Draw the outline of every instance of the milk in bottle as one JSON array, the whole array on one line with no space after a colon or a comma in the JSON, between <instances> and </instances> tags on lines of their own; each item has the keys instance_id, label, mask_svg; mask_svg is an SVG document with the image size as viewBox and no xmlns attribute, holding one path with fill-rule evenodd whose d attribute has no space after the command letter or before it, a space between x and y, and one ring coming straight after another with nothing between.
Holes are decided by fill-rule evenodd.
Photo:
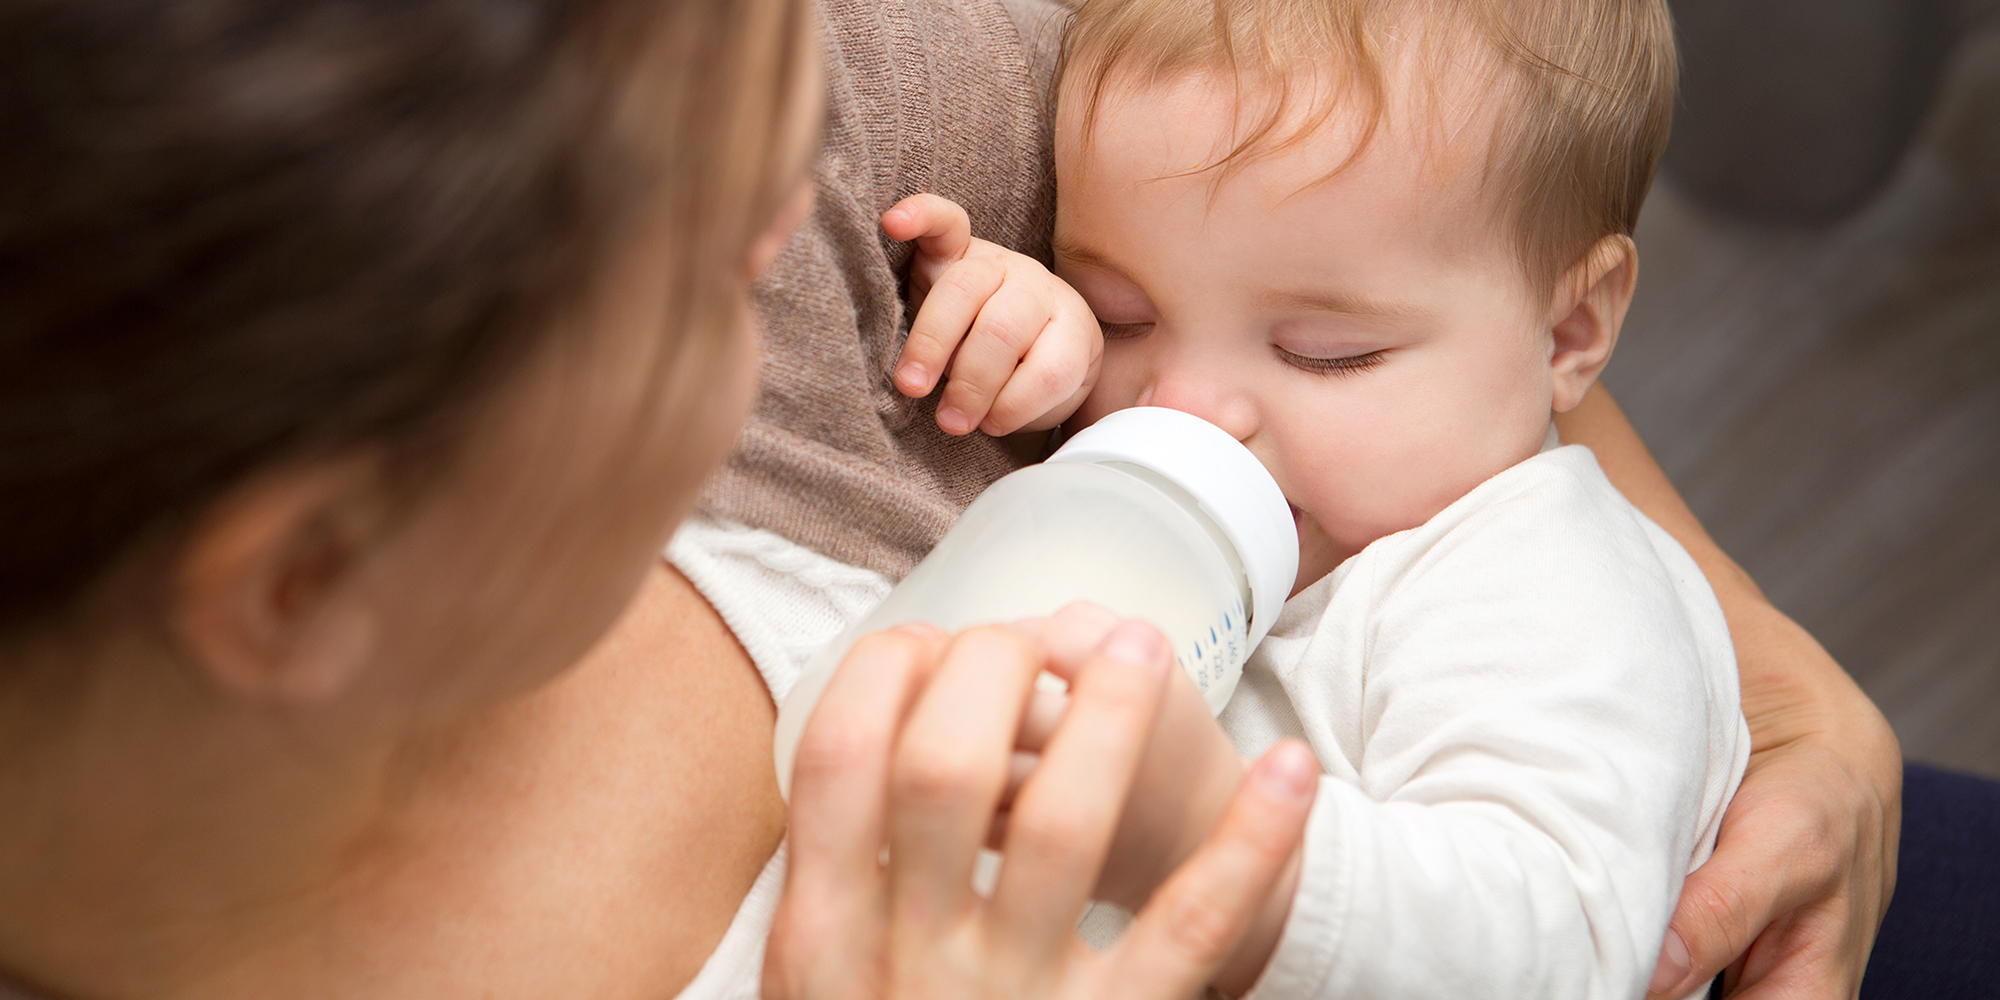
<instances>
[{"instance_id":1,"label":"milk in bottle","mask_svg":"<svg viewBox=\"0 0 2000 1000\"><path fill-rule=\"evenodd\" d=\"M791 761L804 723L840 660L859 636L904 622L925 621L952 632L974 625L1049 615L1076 601L1090 601L1124 617L1146 620L1164 632L1180 666L1193 678L1213 712L1219 712L1237 684L1245 658L1279 615L1297 573L1298 543L1289 504L1260 462L1227 433L1191 414L1144 406L1115 412L1075 435L1044 463L1016 471L995 483L972 504L933 550L874 610L811 659L779 714L774 748L781 788L788 796Z\"/></svg>"}]
</instances>

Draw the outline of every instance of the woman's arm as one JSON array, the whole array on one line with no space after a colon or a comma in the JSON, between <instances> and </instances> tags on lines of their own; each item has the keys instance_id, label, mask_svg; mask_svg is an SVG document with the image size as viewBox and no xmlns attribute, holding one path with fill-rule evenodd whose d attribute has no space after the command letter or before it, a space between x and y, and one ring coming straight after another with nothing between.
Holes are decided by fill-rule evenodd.
<instances>
[{"instance_id":1,"label":"woman's arm","mask_svg":"<svg viewBox=\"0 0 2000 1000\"><path fill-rule=\"evenodd\" d=\"M1556 419L1562 440L1591 447L1609 478L1633 503L1675 537L1699 563L1724 609L1735 645L1753 751L1743 783L1724 818L1716 853L1684 886L1649 996L1679 997L1729 965L1732 996L1856 996L1875 934L1894 887L1902 772L1899 744L1884 717L1812 636L1772 606L1752 580L1708 536L1601 384L1573 411Z\"/></svg>"}]
</instances>

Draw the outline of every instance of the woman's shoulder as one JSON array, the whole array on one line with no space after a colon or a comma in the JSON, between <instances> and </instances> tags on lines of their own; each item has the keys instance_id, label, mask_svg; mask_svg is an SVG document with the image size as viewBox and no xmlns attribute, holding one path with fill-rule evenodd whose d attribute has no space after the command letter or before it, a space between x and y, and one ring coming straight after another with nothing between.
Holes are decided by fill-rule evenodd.
<instances>
[{"instance_id":1,"label":"woman's shoulder","mask_svg":"<svg viewBox=\"0 0 2000 1000\"><path fill-rule=\"evenodd\" d=\"M894 581L884 574L846 563L771 531L755 528L709 513L697 512L681 525L666 550L666 558L717 612L750 657L776 701L783 702L807 659L886 597Z\"/></svg>"}]
</instances>

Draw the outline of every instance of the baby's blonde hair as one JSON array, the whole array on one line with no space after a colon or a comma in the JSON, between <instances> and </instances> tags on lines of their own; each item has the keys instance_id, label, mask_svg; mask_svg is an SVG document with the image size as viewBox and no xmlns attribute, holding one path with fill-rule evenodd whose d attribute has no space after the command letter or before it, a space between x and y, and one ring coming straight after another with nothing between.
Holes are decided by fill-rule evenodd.
<instances>
[{"instance_id":1,"label":"baby's blonde hair","mask_svg":"<svg viewBox=\"0 0 2000 1000\"><path fill-rule=\"evenodd\" d=\"M1278 91L1262 116L1242 131L1235 148L1209 166L1224 170L1248 157L1289 147L1325 124L1338 105L1358 107L1364 117L1349 164L1361 155L1381 122L1386 88L1381 52L1394 33L1414 23L1433 62L1497 67L1501 103L1485 176L1498 186L1487 198L1515 240L1519 262L1531 286L1546 295L1603 237L1632 234L1669 134L1677 73L1672 26L1665 0L1086 0L1071 17L1063 43L1064 93L1084 95L1086 136L1115 73L1152 81L1190 70L1219 69L1234 73L1240 84L1247 72ZM1295 127L1296 90L1321 86L1335 80L1341 92L1308 95L1303 125Z\"/></svg>"}]
</instances>

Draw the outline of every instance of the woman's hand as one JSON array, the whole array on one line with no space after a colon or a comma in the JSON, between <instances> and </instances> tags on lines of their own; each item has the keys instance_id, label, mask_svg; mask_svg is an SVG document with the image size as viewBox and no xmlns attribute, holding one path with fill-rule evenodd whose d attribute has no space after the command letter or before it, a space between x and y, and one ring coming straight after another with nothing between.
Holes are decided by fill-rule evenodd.
<instances>
[{"instance_id":1,"label":"woman's hand","mask_svg":"<svg viewBox=\"0 0 2000 1000\"><path fill-rule=\"evenodd\" d=\"M1754 751L1741 787L1725 814L1716 853L1686 882L1648 997L1679 997L1728 967L1726 996L1745 999L1855 997L1894 884L1900 812L1901 773L1899 745L1883 717L1824 650L1802 629L1767 604L1743 604L1729 613Z\"/></svg>"},{"instance_id":2,"label":"woman's hand","mask_svg":"<svg viewBox=\"0 0 2000 1000\"><path fill-rule=\"evenodd\" d=\"M1227 812L1249 766L1215 720L1202 693L1183 670L1171 670L1149 745L1130 785L1117 832L1098 881L1095 897L1137 912L1198 849ZM1297 888L1299 865L1296 852L1254 915L1235 952L1211 980L1228 995L1246 994L1260 977L1279 941ZM1121 622L1110 610L1080 602L1043 621L1018 623L1049 651L1048 670L1067 680L1094 655L1100 643ZM1018 749L1039 753L1060 716L1066 697L1038 691L1030 708ZM1017 765L1032 763L1017 754Z\"/></svg>"},{"instance_id":3,"label":"woman's hand","mask_svg":"<svg viewBox=\"0 0 2000 1000\"><path fill-rule=\"evenodd\" d=\"M791 804L790 870L767 953L764 993L771 998L980 997L1185 997L1198 991L1232 953L1296 851L1316 786L1317 766L1303 744L1283 743L1252 767L1205 841L1161 886L1124 936L1104 953L1093 952L1075 935L1175 673L1163 639L1149 626L1129 622L1111 630L1073 674L1068 704L1027 780L1012 797L1001 839L1005 862L990 900L975 895L971 883L976 852L994 830L1034 679L1050 661L1046 647L1023 630L975 628L954 638L917 626L880 633L858 643L823 695L799 746Z\"/></svg>"}]
</instances>

